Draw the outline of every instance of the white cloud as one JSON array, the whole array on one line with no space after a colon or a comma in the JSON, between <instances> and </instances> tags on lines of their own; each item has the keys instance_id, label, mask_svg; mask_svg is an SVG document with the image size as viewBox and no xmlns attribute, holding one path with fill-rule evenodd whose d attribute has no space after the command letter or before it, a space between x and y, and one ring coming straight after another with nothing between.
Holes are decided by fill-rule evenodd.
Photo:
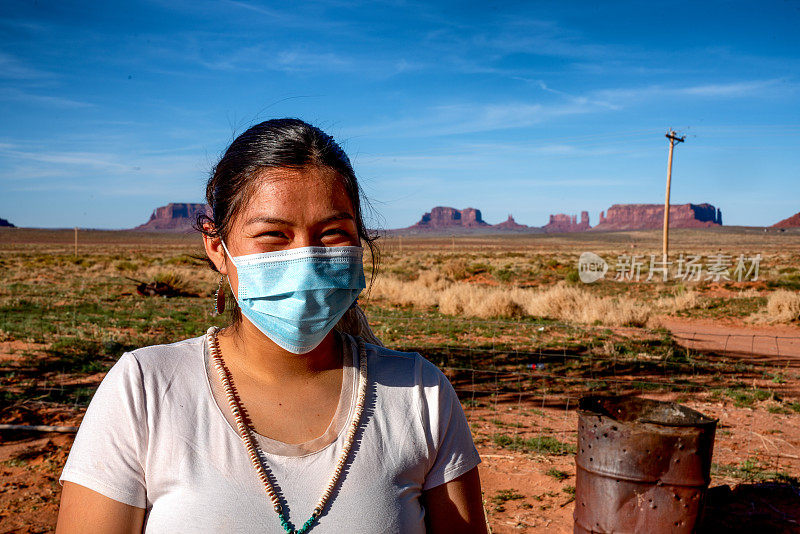
<instances>
[{"instance_id":1,"label":"white cloud","mask_svg":"<svg viewBox=\"0 0 800 534\"><path fill-rule=\"evenodd\" d=\"M52 77L52 74L26 65L16 57L7 53L0 51L0 79L29 80L33 80Z\"/></svg>"},{"instance_id":2,"label":"white cloud","mask_svg":"<svg viewBox=\"0 0 800 534\"><path fill-rule=\"evenodd\" d=\"M608 101L612 105L621 105L625 102L639 101L668 96L680 96L706 98L718 97L725 98L763 97L768 96L778 90L795 90L797 86L780 79L767 79L763 80L751 80L722 83L716 83L692 85L652 85L636 87L600 90L593 93L595 98Z\"/></svg>"},{"instance_id":3,"label":"white cloud","mask_svg":"<svg viewBox=\"0 0 800 534\"><path fill-rule=\"evenodd\" d=\"M48 95L43 95L27 92L17 88L7 87L0 89L0 101L7 101L22 102L38 106L43 105L53 107L71 109L77 109L94 107L93 104L64 97Z\"/></svg>"},{"instance_id":4,"label":"white cloud","mask_svg":"<svg viewBox=\"0 0 800 534\"><path fill-rule=\"evenodd\" d=\"M557 103L519 102L502 102L445 104L429 108L426 112L415 117L408 117L392 121L353 128L347 131L347 136L372 135L380 134L386 136L444 136L533 126L558 117L587 114L615 108L612 104L580 97L567 99Z\"/></svg>"}]
</instances>

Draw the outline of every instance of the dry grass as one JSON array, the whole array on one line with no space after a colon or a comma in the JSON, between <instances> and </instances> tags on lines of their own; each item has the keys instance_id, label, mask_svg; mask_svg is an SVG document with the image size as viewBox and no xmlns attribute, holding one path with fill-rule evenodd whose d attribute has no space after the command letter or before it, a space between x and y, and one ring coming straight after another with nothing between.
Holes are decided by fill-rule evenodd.
<instances>
[{"instance_id":1,"label":"dry grass","mask_svg":"<svg viewBox=\"0 0 800 534\"><path fill-rule=\"evenodd\" d=\"M378 277L372 289L372 296L383 299L393 304L404 306L429 307L437 306L440 312L449 315L472 317L520 317L524 316L545 318L563 321L621 326L645 325L652 312L650 307L627 297L597 296L586 290L563 283L558 283L545 289L524 289L512 287L488 287L462 282L451 282L440 276L427 273L416 280L408 282L386 277Z\"/></svg>"},{"instance_id":2,"label":"dry grass","mask_svg":"<svg viewBox=\"0 0 800 534\"><path fill-rule=\"evenodd\" d=\"M440 311L445 314L472 317L516 317L526 315L525 311L516 294L519 290L482 287L464 283L455 283L439 294L438 306Z\"/></svg>"},{"instance_id":3,"label":"dry grass","mask_svg":"<svg viewBox=\"0 0 800 534\"><path fill-rule=\"evenodd\" d=\"M448 315L480 317L537 317L572 323L615 325L655 325L657 315L678 315L685 318L736 317L761 322L797 323L799 298L793 286L800 256L800 233L778 235L728 231L678 230L674 241L676 251L707 254L717 249L733 254L758 250L764 254L758 281L749 285L696 282L642 283L613 281L613 267L604 281L593 284L578 284L576 264L580 251L593 250L612 262L621 254L643 254L660 249L660 232L629 232L570 235L403 237L401 249L397 238L381 240L381 275L376 278L370 295L378 302L398 306L437 310ZM204 296L212 295L219 277L190 256L204 253L196 236L149 235L120 232L81 232L79 257L73 256L72 231L25 231L3 232L1 257L8 284L13 285L9 298L23 290L39 294L48 284L65 282L73 292L88 290L91 281L102 280L114 295L134 292L135 286L127 277L142 281L171 280L186 292Z\"/></svg>"},{"instance_id":4,"label":"dry grass","mask_svg":"<svg viewBox=\"0 0 800 534\"><path fill-rule=\"evenodd\" d=\"M696 291L690 289L669 297L661 297L655 301L655 307L668 314L673 314L680 311L692 309L702 305L701 295Z\"/></svg>"},{"instance_id":5,"label":"dry grass","mask_svg":"<svg viewBox=\"0 0 800 534\"><path fill-rule=\"evenodd\" d=\"M617 326L641 326L645 325L652 312L650 308L628 297L597 296L582 288L567 285L563 283L559 283L549 288L529 293L524 307L528 315L554 318L562 321Z\"/></svg>"},{"instance_id":6,"label":"dry grass","mask_svg":"<svg viewBox=\"0 0 800 534\"><path fill-rule=\"evenodd\" d=\"M375 281L371 296L394 305L422 308L437 308L443 314L458 316L487 318L494 317L530 317L551 319L564 322L616 326L658 326L657 315L673 315L683 311L707 308L711 301L699 291L678 286L673 295L649 299L636 295L605 295L596 291L594 287L571 284L561 281L542 288L533 289L501 284L493 286L463 281L462 268L455 262L450 262L438 267L422 271L416 280L406 281L387 275L380 276ZM800 295L784 290L773 293L769 298L767 309L757 314L759 322L792 322L800 313ZM749 299L761 295L757 289L746 289L728 298L733 299Z\"/></svg>"},{"instance_id":7,"label":"dry grass","mask_svg":"<svg viewBox=\"0 0 800 534\"><path fill-rule=\"evenodd\" d=\"M788 322L800 320L800 296L797 292L786 290L777 290L768 297L767 306L767 314L770 322Z\"/></svg>"},{"instance_id":8,"label":"dry grass","mask_svg":"<svg viewBox=\"0 0 800 534\"><path fill-rule=\"evenodd\" d=\"M370 290L370 296L384 299L394 304L403 306L432 307L438 305L438 293L447 287L448 283L436 271L429 271L421 274L415 281L403 281L393 277L383 276L377 277Z\"/></svg>"}]
</instances>

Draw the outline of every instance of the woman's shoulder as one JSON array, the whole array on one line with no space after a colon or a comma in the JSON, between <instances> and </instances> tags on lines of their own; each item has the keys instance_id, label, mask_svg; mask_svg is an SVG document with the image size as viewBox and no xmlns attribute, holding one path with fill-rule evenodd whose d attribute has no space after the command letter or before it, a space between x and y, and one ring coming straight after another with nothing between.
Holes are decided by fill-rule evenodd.
<instances>
[{"instance_id":1,"label":"woman's shoulder","mask_svg":"<svg viewBox=\"0 0 800 534\"><path fill-rule=\"evenodd\" d=\"M386 358L390 360L396 358L403 360L416 360L423 357L417 352L409 352L394 350L384 346L370 343L364 341L364 345L367 351L375 353L376 357L381 358Z\"/></svg>"},{"instance_id":2,"label":"woman's shoulder","mask_svg":"<svg viewBox=\"0 0 800 534\"><path fill-rule=\"evenodd\" d=\"M205 341L205 335L184 339L170 343L158 344L137 348L129 351L137 360L145 362L157 362L168 358L172 358L176 356L192 354L202 354Z\"/></svg>"},{"instance_id":3,"label":"woman's shoulder","mask_svg":"<svg viewBox=\"0 0 800 534\"><path fill-rule=\"evenodd\" d=\"M126 352L120 357L118 364L130 372L136 369L144 381L171 376L183 369L190 369L198 366L194 365L203 359L204 343L204 335L169 343L151 345L134 349Z\"/></svg>"},{"instance_id":4,"label":"woman's shoulder","mask_svg":"<svg viewBox=\"0 0 800 534\"><path fill-rule=\"evenodd\" d=\"M365 343L365 348L370 356L369 363L374 365L374 371L368 368L368 374L373 374L377 377L384 378L391 378L391 381L397 385L420 386L439 386L447 379L442 371L432 362L419 352L400 351L391 349L383 346Z\"/></svg>"}]
</instances>

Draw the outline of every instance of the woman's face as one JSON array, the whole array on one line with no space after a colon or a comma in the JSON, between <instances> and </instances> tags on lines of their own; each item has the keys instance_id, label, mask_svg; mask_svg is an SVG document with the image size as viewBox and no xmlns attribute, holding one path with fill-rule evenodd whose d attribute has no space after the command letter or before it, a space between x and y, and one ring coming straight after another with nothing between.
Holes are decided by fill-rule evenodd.
<instances>
[{"instance_id":1,"label":"woman's face","mask_svg":"<svg viewBox=\"0 0 800 534\"><path fill-rule=\"evenodd\" d=\"M338 174L327 168L309 167L300 170L288 169L268 169L264 171L259 182L243 208L232 222L225 243L231 255L236 256L311 246L322 246L331 247L360 245L352 203ZM232 263L224 259L224 251L217 240L206 239L206 250L220 272L229 276L232 288L238 291L238 281Z\"/></svg>"}]
</instances>

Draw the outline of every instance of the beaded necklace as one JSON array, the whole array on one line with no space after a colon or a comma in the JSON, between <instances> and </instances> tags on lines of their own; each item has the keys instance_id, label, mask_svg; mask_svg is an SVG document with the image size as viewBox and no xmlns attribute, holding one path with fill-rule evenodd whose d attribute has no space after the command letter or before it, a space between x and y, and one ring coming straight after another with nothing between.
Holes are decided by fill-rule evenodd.
<instances>
[{"instance_id":1,"label":"beaded necklace","mask_svg":"<svg viewBox=\"0 0 800 534\"><path fill-rule=\"evenodd\" d=\"M241 402L232 385L232 378L222 360L217 338L218 327L210 327L207 333L207 337L212 360L221 380L228 402L234 417L239 435L244 443L251 461L261 481L285 532L292 534L304 534L309 531L324 509L332 493L338 482L352 446L363 411L367 388L367 359L365 347L361 338L357 338L360 359L359 366L359 384L356 408L352 423L347 434L341 455L338 460L332 478L326 487L311 516L300 529L295 530L288 521L276 492L270 480L271 474L260 459L258 446L253 436L252 430L244 421Z\"/></svg>"}]
</instances>

